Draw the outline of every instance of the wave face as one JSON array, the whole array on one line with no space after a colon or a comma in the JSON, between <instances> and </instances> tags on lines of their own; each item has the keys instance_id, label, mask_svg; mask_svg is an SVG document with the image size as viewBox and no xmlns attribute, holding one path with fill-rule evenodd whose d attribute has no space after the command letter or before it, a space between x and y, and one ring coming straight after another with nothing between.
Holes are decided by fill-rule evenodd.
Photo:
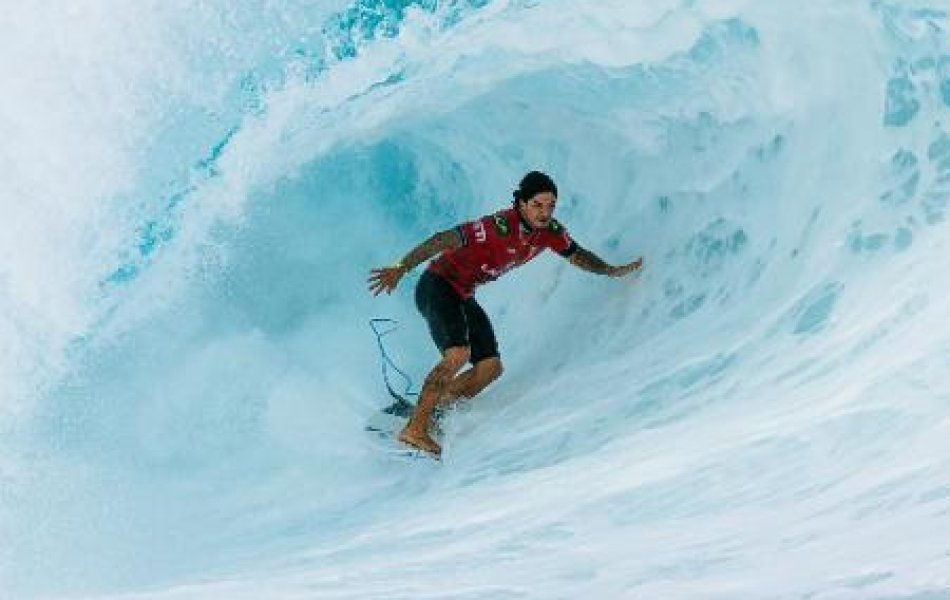
<instances>
[{"instance_id":1,"label":"wave face","mask_svg":"<svg viewBox=\"0 0 950 600\"><path fill-rule=\"evenodd\" d=\"M236 6L231 3L77 2L66 8L43 2L8 10L3 19L7 92L0 103L4 168L0 238L0 594L5 598L666 598L936 598L948 593L950 510L950 286L945 275L950 184L950 11L936 2L837 2L493 0L359 1ZM538 168L551 173L561 189L558 215L580 243L614 264L645 256L643 275L622 281L593 277L549 255L479 292L500 338L507 375L476 400L448 415L443 464L395 460L362 433L363 422L387 401L368 318L385 315L403 323L386 341L396 361L419 381L438 357L411 302L416 273L392 296L374 300L365 290L367 271L393 260L433 232L504 207L523 172Z\"/></svg>"}]
</instances>

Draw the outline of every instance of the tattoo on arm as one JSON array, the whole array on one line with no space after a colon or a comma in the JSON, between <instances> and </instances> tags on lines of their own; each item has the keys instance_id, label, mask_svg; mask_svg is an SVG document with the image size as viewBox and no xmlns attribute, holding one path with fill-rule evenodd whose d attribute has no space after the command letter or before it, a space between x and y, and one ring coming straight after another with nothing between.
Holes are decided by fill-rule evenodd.
<instances>
[{"instance_id":1,"label":"tattoo on arm","mask_svg":"<svg viewBox=\"0 0 950 600\"><path fill-rule=\"evenodd\" d=\"M597 274L607 274L610 268L607 263L591 252L583 248L579 248L570 259L572 264L584 270Z\"/></svg>"},{"instance_id":2,"label":"tattoo on arm","mask_svg":"<svg viewBox=\"0 0 950 600\"><path fill-rule=\"evenodd\" d=\"M417 246L404 257L401 262L410 270L433 257L446 250L461 247L462 243L461 235L457 229L449 229L435 234Z\"/></svg>"}]
</instances>

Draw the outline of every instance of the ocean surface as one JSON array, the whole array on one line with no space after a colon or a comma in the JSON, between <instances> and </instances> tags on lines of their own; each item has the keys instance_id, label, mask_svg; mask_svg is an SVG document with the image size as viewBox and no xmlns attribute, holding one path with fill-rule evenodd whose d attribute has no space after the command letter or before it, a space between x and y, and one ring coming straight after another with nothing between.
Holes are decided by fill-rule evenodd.
<instances>
[{"instance_id":1,"label":"ocean surface","mask_svg":"<svg viewBox=\"0 0 950 600\"><path fill-rule=\"evenodd\" d=\"M950 1L813 0L326 0L238 3L221 0L38 0L6 6L0 18L0 165L0 599L155 600L452 599L939 600L950 591ZM534 168L551 173L560 188L557 215L579 243L615 265L644 256L641 275L617 280L590 275L549 253L478 292L498 335L507 373L481 396L445 416L443 462L398 458L362 428L388 402L370 318L395 318L401 325L384 339L388 353L417 385L439 357L411 300L419 268L390 296L374 298L365 289L369 269L393 262L431 233L506 207L521 175Z\"/></svg>"}]
</instances>

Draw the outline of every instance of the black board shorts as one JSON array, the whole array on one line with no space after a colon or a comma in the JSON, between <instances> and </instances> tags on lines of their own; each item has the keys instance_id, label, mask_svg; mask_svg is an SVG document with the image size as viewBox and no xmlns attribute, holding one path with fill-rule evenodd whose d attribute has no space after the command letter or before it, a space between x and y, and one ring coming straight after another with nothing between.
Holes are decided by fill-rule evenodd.
<instances>
[{"instance_id":1,"label":"black board shorts","mask_svg":"<svg viewBox=\"0 0 950 600\"><path fill-rule=\"evenodd\" d=\"M416 287L415 296L416 306L427 322L433 340L441 352L452 347L468 347L470 351L470 361L473 365L485 359L499 356L497 343L491 323L487 315L474 298L463 299L445 279L427 270L421 276Z\"/></svg>"}]
</instances>

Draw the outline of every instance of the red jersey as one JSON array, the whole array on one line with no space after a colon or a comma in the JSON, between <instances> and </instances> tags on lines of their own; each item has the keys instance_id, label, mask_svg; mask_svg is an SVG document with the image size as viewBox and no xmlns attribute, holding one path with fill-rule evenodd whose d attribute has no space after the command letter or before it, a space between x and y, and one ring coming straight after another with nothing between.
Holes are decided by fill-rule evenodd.
<instances>
[{"instance_id":1,"label":"red jersey","mask_svg":"<svg viewBox=\"0 0 950 600\"><path fill-rule=\"evenodd\" d=\"M428 269L449 282L462 298L468 298L472 296L476 287L496 279L511 270L528 262L545 249L550 249L568 258L579 248L561 224L554 220L544 229L533 229L523 222L517 210L513 207L456 227L463 240L463 247L446 251L430 263Z\"/></svg>"}]
</instances>

